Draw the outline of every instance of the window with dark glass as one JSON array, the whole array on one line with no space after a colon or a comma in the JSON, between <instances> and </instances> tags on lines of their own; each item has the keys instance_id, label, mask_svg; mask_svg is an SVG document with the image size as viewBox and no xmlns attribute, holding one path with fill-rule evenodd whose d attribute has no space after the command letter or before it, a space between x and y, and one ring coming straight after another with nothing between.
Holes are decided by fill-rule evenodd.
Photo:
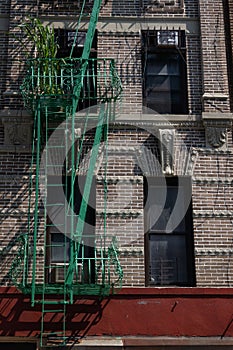
<instances>
[{"instance_id":1,"label":"window with dark glass","mask_svg":"<svg viewBox=\"0 0 233 350\"><path fill-rule=\"evenodd\" d=\"M97 101L96 99L97 93L96 89L97 67L97 60L96 62L97 54L97 33L96 31L93 39L89 57L88 64L83 81L83 86L81 90L80 95L78 106L78 110L80 110L96 105ZM58 46L57 58L69 58L72 49L72 58L81 58L86 38L86 31L79 31L77 34L75 30L61 29L57 29L56 31ZM72 63L75 67L77 71L81 68L81 61L77 61Z\"/></svg>"},{"instance_id":2,"label":"window with dark glass","mask_svg":"<svg viewBox=\"0 0 233 350\"><path fill-rule=\"evenodd\" d=\"M74 243L71 239L71 227L67 218L67 232L62 232L59 230L59 226L54 225L50 220L49 209L54 213L57 209L55 207L51 208L49 203L62 203L66 197L67 203L70 203L71 187L71 177L67 176L64 179L64 192L58 192L56 185L60 182L57 176L48 176L47 210L48 214L47 249L47 261L46 265L49 267L47 273L47 279L49 283L58 283L64 281L64 271L70 260L70 254ZM89 283L93 282L95 277L94 258L95 225L96 216L95 212L96 200L95 177L93 177L90 196L87 208L84 227L78 257L77 266L82 264L82 269L87 272L84 277L84 281ZM85 184L86 176L77 176L73 185L74 189L74 199L73 203L74 207L74 213L78 216L80 208ZM74 223L78 223L74 219Z\"/></svg>"},{"instance_id":3,"label":"window with dark glass","mask_svg":"<svg viewBox=\"0 0 233 350\"><path fill-rule=\"evenodd\" d=\"M142 50L142 65L143 69L142 73L143 79L143 105L151 109L160 114L184 114L188 113L187 93L186 53L185 46L185 35L184 31L160 30L162 31L144 31L142 34L143 45Z\"/></svg>"},{"instance_id":4,"label":"window with dark glass","mask_svg":"<svg viewBox=\"0 0 233 350\"><path fill-rule=\"evenodd\" d=\"M192 213L191 192L191 182L189 177L168 177L166 178L154 177L145 178L144 184L145 202L145 220L146 238L145 243L146 247L146 285L169 285L192 286L195 284L194 259L193 246Z\"/></svg>"},{"instance_id":5,"label":"window with dark glass","mask_svg":"<svg viewBox=\"0 0 233 350\"><path fill-rule=\"evenodd\" d=\"M56 32L57 39L59 47L58 50L57 57L60 58L65 58L70 56L70 54L72 46L74 46L73 51L72 57L77 58L81 57L83 50L84 45L86 38L86 31L79 31L77 34L75 30L63 29L57 29ZM97 56L97 33L95 33L90 53L90 58L96 58Z\"/></svg>"}]
</instances>

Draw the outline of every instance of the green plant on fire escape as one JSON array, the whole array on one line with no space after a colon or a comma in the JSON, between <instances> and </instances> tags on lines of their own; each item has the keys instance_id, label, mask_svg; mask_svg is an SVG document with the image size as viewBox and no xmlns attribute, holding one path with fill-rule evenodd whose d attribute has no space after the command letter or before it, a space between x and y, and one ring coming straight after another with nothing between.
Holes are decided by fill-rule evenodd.
<instances>
[{"instance_id":1,"label":"green plant on fire escape","mask_svg":"<svg viewBox=\"0 0 233 350\"><path fill-rule=\"evenodd\" d=\"M34 68L40 72L41 80L36 79L32 93L34 95L49 95L53 94L58 95L64 94L58 83L59 61L55 59L57 54L58 47L59 47L55 33L54 26L50 27L48 24L44 25L38 18L26 17L24 21L18 26L20 30L20 35L16 37L20 44L21 44L26 57L30 60L32 57L32 52L37 60L36 63L38 66Z\"/></svg>"}]
</instances>

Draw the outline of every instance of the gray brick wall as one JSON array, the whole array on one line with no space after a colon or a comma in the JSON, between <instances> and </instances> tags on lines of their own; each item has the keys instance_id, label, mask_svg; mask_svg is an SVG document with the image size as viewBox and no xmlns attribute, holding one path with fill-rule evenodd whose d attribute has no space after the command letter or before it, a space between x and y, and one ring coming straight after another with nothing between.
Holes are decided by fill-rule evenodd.
<instances>
[{"instance_id":1,"label":"gray brick wall","mask_svg":"<svg viewBox=\"0 0 233 350\"><path fill-rule=\"evenodd\" d=\"M232 183L233 152L231 131L228 126L227 145L224 150L206 148L206 128L202 120L202 113L216 113L219 119L230 111L226 52L224 32L224 20L222 2L218 0L154 1L152 8L150 0L117 2L113 0L105 3L102 7L98 29L98 57L110 57L116 59L117 66L123 85L123 102L127 107L127 112L134 116L141 110L142 100L141 30L165 27L186 29L189 115L178 118L174 116L169 117L171 124L158 121L156 116L147 121L141 120L138 126L125 125L117 120L110 130L109 137L109 155L108 170L109 184L107 220L107 234L118 236L120 259L124 272L124 286L145 286L143 191L143 174L137 163L135 150L144 144L158 152L154 138L144 128L152 128L153 132L160 128L169 128L172 124L176 131L174 167L176 176L184 173L184 161L190 162L180 147L184 144L188 151L195 150L192 173L194 240L197 286L233 286L232 255ZM0 70L0 155L0 185L1 225L0 236L2 273L0 279L2 285L10 283L7 274L15 251L12 247L18 235L26 230L27 218L30 147L23 151L18 144L12 145L12 140L6 138L6 126L5 117L12 118L12 124L21 123L25 113L19 91L19 86L24 75L25 65L22 54L13 36L7 36L8 26L11 33L15 32L15 27L26 14L40 17L58 27L74 28L74 18L80 9L78 1L26 1L0 1L0 13L9 25L0 26L1 65ZM97 198L98 206L96 224L96 232L103 232L103 184L100 180L104 169L100 167L97 177ZM43 210L41 206L41 220L38 249L39 259L43 259ZM40 266L38 263L38 282L41 278ZM230 17L233 24L233 8L230 8ZM233 36L233 26L230 32ZM27 116L32 121L31 115Z\"/></svg>"}]
</instances>

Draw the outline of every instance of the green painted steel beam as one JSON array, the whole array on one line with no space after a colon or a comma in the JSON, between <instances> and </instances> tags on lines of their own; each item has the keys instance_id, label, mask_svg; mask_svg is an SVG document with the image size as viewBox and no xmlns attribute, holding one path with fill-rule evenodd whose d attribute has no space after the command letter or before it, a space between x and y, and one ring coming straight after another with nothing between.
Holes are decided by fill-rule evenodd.
<instances>
[{"instance_id":1,"label":"green painted steel beam","mask_svg":"<svg viewBox=\"0 0 233 350\"><path fill-rule=\"evenodd\" d=\"M37 113L37 125L35 126L37 129L37 136L36 157L36 177L35 182L36 180L35 189L35 202L34 217L34 221L33 242L33 252L32 273L32 282L31 297L31 301L33 307L35 304L36 275L37 255L36 249L37 245L37 241L38 237L37 238L38 220L39 196L39 170L40 156L41 148L40 150L41 143L40 145L41 139L41 129L40 110L40 106L38 102Z\"/></svg>"},{"instance_id":2,"label":"green painted steel beam","mask_svg":"<svg viewBox=\"0 0 233 350\"><path fill-rule=\"evenodd\" d=\"M97 125L93 144L90 159L89 165L86 178L82 199L79 212L77 225L73 234L73 238L77 244L73 245L76 247L73 253L74 254L71 260L68 270L66 281L66 285L72 285L73 277L75 269L76 257L79 252L79 247L83 232L88 204L93 178L94 173L100 145L103 132L106 121L107 113L107 108L105 104L101 104L99 115L99 120Z\"/></svg>"},{"instance_id":3,"label":"green painted steel beam","mask_svg":"<svg viewBox=\"0 0 233 350\"><path fill-rule=\"evenodd\" d=\"M73 113L75 113L78 105L79 100L85 74L88 65L88 61L95 33L97 23L102 2L102 0L95 0L94 2L89 24L87 32L83 50L81 58L82 60L82 66L80 72L79 78L73 92L76 97L76 102L74 106Z\"/></svg>"}]
</instances>

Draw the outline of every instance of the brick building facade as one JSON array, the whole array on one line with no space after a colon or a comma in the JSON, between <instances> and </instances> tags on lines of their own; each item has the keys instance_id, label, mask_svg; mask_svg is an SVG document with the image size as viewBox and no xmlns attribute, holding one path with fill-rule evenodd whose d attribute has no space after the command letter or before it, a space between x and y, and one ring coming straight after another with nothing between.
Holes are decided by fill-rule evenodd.
<instances>
[{"instance_id":1,"label":"brick building facade","mask_svg":"<svg viewBox=\"0 0 233 350\"><path fill-rule=\"evenodd\" d=\"M233 283L232 208L233 160L232 125L233 77L232 73L233 21L233 5L227 0L116 1L110 0L102 4L96 31L96 46L93 51L97 58L114 58L123 88L122 97L118 103L114 122L110 124L108 134L108 161L106 172L108 187L107 207L105 209L103 178L105 164L99 155L95 172L95 231L97 235L104 231L103 217L105 216L108 235L117 237L119 258L124 275L122 292L97 302L98 298L77 297L73 307L68 306L68 330L72 336L77 335L73 345L88 348L130 348L147 349L174 348L226 349L233 345L232 307ZM0 348L11 349L12 342L21 341L25 349L38 343L40 314L38 305L31 307L27 297L16 291L8 275L17 251L18 237L28 229L28 204L33 132L34 128L33 115L25 109L20 91L20 87L26 72L24 51L16 39L19 30L18 26L26 15L40 18L45 25L54 26L57 33L74 32L80 8L80 1L38 1L0 0L0 44L2 55L0 70L0 187L1 222L0 239L2 301L0 305ZM39 204L39 216L36 277L37 281L43 280L43 263L46 253L44 246L44 218L43 205ZM84 33L88 27L88 17L80 25ZM55 316L49 323L59 323ZM151 313L151 324L147 321Z\"/></svg>"}]
</instances>

